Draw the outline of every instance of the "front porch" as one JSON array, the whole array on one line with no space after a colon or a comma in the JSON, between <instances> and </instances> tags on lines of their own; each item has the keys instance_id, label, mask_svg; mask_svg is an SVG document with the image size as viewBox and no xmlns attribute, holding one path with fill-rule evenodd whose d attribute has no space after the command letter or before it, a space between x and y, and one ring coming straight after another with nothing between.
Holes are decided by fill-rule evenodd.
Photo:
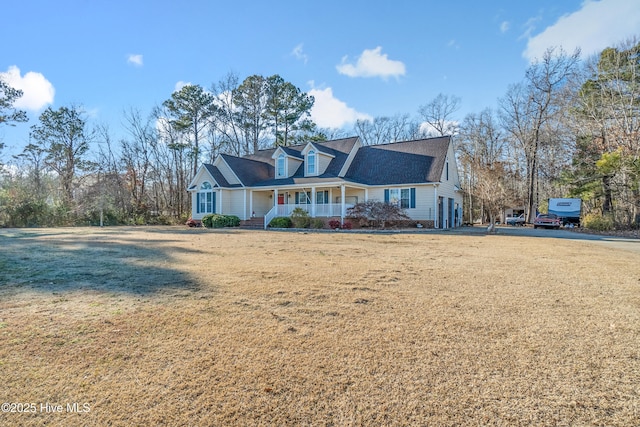
<instances>
[{"instance_id":1,"label":"front porch","mask_svg":"<svg viewBox=\"0 0 640 427\"><path fill-rule=\"evenodd\" d=\"M355 205L348 203L344 203L344 212L342 204L321 204L317 205L305 204L280 204L273 207L264 217L265 229L274 217L289 217L297 207L308 213L310 217L334 217L343 218L345 210Z\"/></svg>"},{"instance_id":2,"label":"front porch","mask_svg":"<svg viewBox=\"0 0 640 427\"><path fill-rule=\"evenodd\" d=\"M336 217L344 221L347 209L354 206L359 201L366 200L367 193L365 189L352 188L348 188L344 185L335 188L331 187L318 187L283 189L277 189L271 190L270 198L273 198L274 203L270 210L264 214L264 228L266 229L271 220L276 217L289 217L297 207L310 214L308 215L313 218L320 217Z\"/></svg>"}]
</instances>

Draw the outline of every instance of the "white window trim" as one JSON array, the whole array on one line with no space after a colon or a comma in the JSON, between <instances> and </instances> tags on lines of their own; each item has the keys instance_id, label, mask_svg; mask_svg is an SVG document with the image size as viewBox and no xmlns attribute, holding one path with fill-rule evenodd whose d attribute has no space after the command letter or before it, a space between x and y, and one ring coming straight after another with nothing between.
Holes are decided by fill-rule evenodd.
<instances>
[{"instance_id":1,"label":"white window trim","mask_svg":"<svg viewBox=\"0 0 640 427\"><path fill-rule=\"evenodd\" d=\"M318 152L312 149L306 154L305 164L306 166L306 175L309 176L313 176L318 175ZM312 171L308 170L310 165L309 160L312 156L313 158L313 162L314 170Z\"/></svg>"},{"instance_id":2,"label":"white window trim","mask_svg":"<svg viewBox=\"0 0 640 427\"><path fill-rule=\"evenodd\" d=\"M202 214L206 214L215 213L214 199L213 195L214 191L212 185L208 181L204 181L200 186L198 193L197 200L198 204L196 208L197 213ZM207 198L210 198L210 206L207 200ZM204 209L201 208L204 207Z\"/></svg>"},{"instance_id":3,"label":"white window trim","mask_svg":"<svg viewBox=\"0 0 640 427\"><path fill-rule=\"evenodd\" d=\"M287 171L287 160L286 156L282 153L276 157L276 178L286 178L288 174ZM280 160L282 160L283 164L282 170L282 174L278 173L280 172Z\"/></svg>"},{"instance_id":4,"label":"white window trim","mask_svg":"<svg viewBox=\"0 0 640 427\"><path fill-rule=\"evenodd\" d=\"M388 188L389 194L389 203L393 205L392 196L392 192L393 192L397 191L398 195L397 202L396 201L397 206L401 208L402 209L414 209L416 208L411 208L411 188L413 187L396 187L392 188ZM409 194L407 201L407 207L402 207L402 192L406 190Z\"/></svg>"}]
</instances>

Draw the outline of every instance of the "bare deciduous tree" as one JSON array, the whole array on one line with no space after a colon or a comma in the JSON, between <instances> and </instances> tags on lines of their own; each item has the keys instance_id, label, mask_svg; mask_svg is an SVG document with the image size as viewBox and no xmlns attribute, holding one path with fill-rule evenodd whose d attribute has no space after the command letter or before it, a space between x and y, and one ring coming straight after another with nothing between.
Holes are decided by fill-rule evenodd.
<instances>
[{"instance_id":1,"label":"bare deciduous tree","mask_svg":"<svg viewBox=\"0 0 640 427\"><path fill-rule=\"evenodd\" d=\"M439 94L431 101L419 107L419 114L421 119L435 132L435 136L455 135L457 132L458 124L454 119L454 115L458 110L460 106L460 97Z\"/></svg>"},{"instance_id":2,"label":"bare deciduous tree","mask_svg":"<svg viewBox=\"0 0 640 427\"><path fill-rule=\"evenodd\" d=\"M576 70L580 54L579 49L571 55L565 54L563 50L550 48L545 53L541 60L531 65L528 69L523 83L512 85L505 96L500 101L502 125L519 148L524 154L526 161L527 221L531 222L538 206L538 180L540 168L540 149L543 144L553 144L555 140L554 125L560 118L561 107L564 103L562 99L566 95L564 91Z\"/></svg>"}]
</instances>

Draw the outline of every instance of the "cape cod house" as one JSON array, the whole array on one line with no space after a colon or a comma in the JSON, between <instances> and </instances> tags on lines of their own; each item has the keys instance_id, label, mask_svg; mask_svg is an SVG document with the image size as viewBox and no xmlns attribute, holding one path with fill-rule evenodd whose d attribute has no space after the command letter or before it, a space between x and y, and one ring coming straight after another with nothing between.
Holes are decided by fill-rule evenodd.
<instances>
[{"instance_id":1,"label":"cape cod house","mask_svg":"<svg viewBox=\"0 0 640 427\"><path fill-rule=\"evenodd\" d=\"M313 217L335 217L344 220L348 208L359 202L370 200L377 200L398 204L412 219L424 222L436 228L458 227L461 223L462 197L455 157L450 136L370 146L362 146L358 137L319 142L310 142L304 145L272 148L241 157L221 153L212 164L202 164L188 187L192 200L192 218L198 220L210 213L236 215L242 220L253 218L264 218L265 229L272 218L279 216L289 216L295 207L302 207Z\"/></svg>"}]
</instances>

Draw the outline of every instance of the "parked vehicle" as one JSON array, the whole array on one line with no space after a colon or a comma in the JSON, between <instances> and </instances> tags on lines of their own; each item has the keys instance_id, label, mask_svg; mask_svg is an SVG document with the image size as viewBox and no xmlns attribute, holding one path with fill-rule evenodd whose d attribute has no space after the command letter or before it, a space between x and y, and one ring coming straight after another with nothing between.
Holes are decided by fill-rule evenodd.
<instances>
[{"instance_id":1,"label":"parked vehicle","mask_svg":"<svg viewBox=\"0 0 640 427\"><path fill-rule=\"evenodd\" d=\"M571 224L571 225L580 226L581 208L581 199L577 198L550 198L548 202L548 213L557 215L560 219L562 227L563 226Z\"/></svg>"},{"instance_id":2,"label":"parked vehicle","mask_svg":"<svg viewBox=\"0 0 640 427\"><path fill-rule=\"evenodd\" d=\"M553 214L539 214L534 221L534 229L537 229L538 227L559 229L562 224L561 219L557 215Z\"/></svg>"},{"instance_id":3,"label":"parked vehicle","mask_svg":"<svg viewBox=\"0 0 640 427\"><path fill-rule=\"evenodd\" d=\"M518 226L524 226L526 221L524 213L517 216L507 216L505 222L507 225Z\"/></svg>"}]
</instances>

